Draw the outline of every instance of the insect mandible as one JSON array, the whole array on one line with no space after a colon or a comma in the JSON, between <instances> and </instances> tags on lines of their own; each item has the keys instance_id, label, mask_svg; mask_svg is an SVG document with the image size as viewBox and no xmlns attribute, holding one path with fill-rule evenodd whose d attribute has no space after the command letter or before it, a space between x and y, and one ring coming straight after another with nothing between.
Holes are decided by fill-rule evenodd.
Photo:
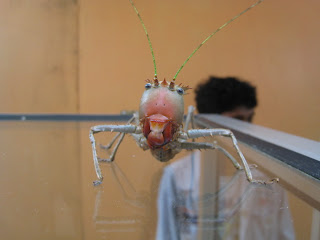
<instances>
[{"instance_id":1,"label":"insect mandible","mask_svg":"<svg viewBox=\"0 0 320 240\"><path fill-rule=\"evenodd\" d=\"M184 101L183 96L189 88L189 86L177 85L175 81L180 71L194 54L198 51L201 46L219 31L264 0L259 0L255 3L228 21L209 35L191 54L182 65L169 83L167 80L158 81L156 64L152 46L146 27L139 13L132 0L129 0L142 25L148 40L153 60L155 74L153 80L146 80L145 89L140 102L139 112L133 114L133 116L126 125L101 125L93 126L90 130L89 137L91 142L95 169L98 180L94 181L94 185L102 184L103 178L99 164L99 162L110 162L114 161L116 153L125 135L130 134L136 141L138 145L144 150L150 150L152 155L158 160L162 162L167 162L183 149L191 150L196 149L215 149L219 150L227 156L232 162L236 169L244 169L248 181L263 184L272 183L280 179L275 178L268 181L258 180L253 179L250 168L246 160L238 146L237 141L233 133L227 129L194 129L194 124L193 117L194 107L189 107L185 124L183 127L184 107ZM234 147L241 160L243 168L233 156L224 149L216 144L207 142L191 142L187 140L216 135L225 136L231 138ZM116 143L110 155L109 159L99 159L97 155L96 146L94 135L101 132L118 132L112 140L105 148L111 148L114 143ZM188 130L190 124L193 128Z\"/></svg>"}]
</instances>

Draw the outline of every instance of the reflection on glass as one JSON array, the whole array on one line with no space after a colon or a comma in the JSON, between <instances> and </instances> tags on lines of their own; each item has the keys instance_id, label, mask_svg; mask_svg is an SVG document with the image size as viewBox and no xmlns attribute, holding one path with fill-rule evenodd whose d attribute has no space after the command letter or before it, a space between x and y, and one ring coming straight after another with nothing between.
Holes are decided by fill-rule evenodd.
<instances>
[{"instance_id":1,"label":"reflection on glass","mask_svg":"<svg viewBox=\"0 0 320 240\"><path fill-rule=\"evenodd\" d=\"M200 152L194 152L188 156L173 163L165 168L160 185L158 197L158 214L157 239L241 239L245 240L252 239L266 239L270 240L283 239L295 239L295 235L288 203L286 191L281 188L279 184L267 185L260 185L248 183L243 171L237 171L231 175L220 175L211 182L203 182L207 176L201 176L203 167ZM262 173L255 168L252 170L254 175L260 179L268 178ZM213 192L207 192L201 185L217 186ZM209 176L210 181L213 179Z\"/></svg>"},{"instance_id":2,"label":"reflection on glass","mask_svg":"<svg viewBox=\"0 0 320 240\"><path fill-rule=\"evenodd\" d=\"M0 227L1 239L59 239L76 240L80 239L145 240L156 239L156 235L184 239L263 239L293 239L293 223L296 239L319 240L319 199L309 198L301 193L306 189L319 189L319 182L299 182L293 190L284 182L284 176L280 176L280 183L269 186L260 186L247 184L243 171L236 171L224 154L217 151L201 151L179 160L173 159L162 173L164 164L154 160L149 152L141 151L132 139L128 138L124 140L118 153L116 161L112 164L107 163L102 166L104 174L104 183L95 188L92 183L96 176L92 164L92 153L88 139L88 129L92 126L92 122L43 122L39 121L11 122L1 121L0 126L1 133L0 142L0 213ZM109 143L113 135L100 135L99 143L104 144ZM255 178L269 179L256 169L252 169ZM289 169L291 177L299 177L295 172ZM107 153L101 150L100 154L103 158ZM288 207L287 196L290 204L290 213ZM189 153L181 152L181 157ZM159 197L159 209L156 205ZM253 234L262 234L258 238ZM279 186L285 186L285 191ZM249 161L250 156L245 154ZM258 154L256 158L263 157Z\"/></svg>"},{"instance_id":3,"label":"reflection on glass","mask_svg":"<svg viewBox=\"0 0 320 240\"><path fill-rule=\"evenodd\" d=\"M153 178L151 182L147 182L146 184L150 184L150 189L146 191L137 190L134 183L129 179L124 171L114 162L105 164L107 165L109 171L106 171L108 176L106 179L112 180L114 188L118 190L119 196L115 197L112 195L113 191L103 188L106 183L95 188L96 192L92 217L95 227L97 233L104 237L111 237L111 239L128 239L129 235L131 239L154 239L154 229L156 224L156 220L154 208L155 196L157 195L159 179L160 179L162 173L162 169L160 169L153 174Z\"/></svg>"}]
</instances>

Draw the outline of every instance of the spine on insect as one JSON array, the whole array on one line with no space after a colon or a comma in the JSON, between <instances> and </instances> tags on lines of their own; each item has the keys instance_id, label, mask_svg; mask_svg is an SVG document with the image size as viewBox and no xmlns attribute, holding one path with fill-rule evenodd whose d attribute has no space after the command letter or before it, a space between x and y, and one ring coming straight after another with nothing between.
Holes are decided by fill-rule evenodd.
<instances>
[{"instance_id":1,"label":"spine on insect","mask_svg":"<svg viewBox=\"0 0 320 240\"><path fill-rule=\"evenodd\" d=\"M263 1L264 0L259 0L236 16L231 19L210 34L189 56L178 70L170 82L167 82L164 78L163 82L158 80L157 71L154 53L150 38L145 25L139 13L132 0L129 0L142 25L148 41L152 56L154 67L154 80L148 80L145 86L145 90L140 101L139 114L140 127L145 138L146 142L152 153L158 160L163 161L171 159L176 153L177 146L175 145L180 134L183 132L182 125L184 113L184 102L183 97L186 91L191 88L187 86L177 85L175 82L178 75L184 66L197 51L213 36L222 29L246 12Z\"/></svg>"}]
</instances>

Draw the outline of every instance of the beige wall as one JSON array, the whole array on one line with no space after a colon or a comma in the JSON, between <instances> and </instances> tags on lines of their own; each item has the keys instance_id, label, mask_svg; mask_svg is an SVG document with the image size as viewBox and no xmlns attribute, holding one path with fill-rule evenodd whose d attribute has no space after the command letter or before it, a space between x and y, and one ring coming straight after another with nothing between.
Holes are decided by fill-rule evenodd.
<instances>
[{"instance_id":1,"label":"beige wall","mask_svg":"<svg viewBox=\"0 0 320 240\"><path fill-rule=\"evenodd\" d=\"M69 112L92 113L118 113L123 109L137 109L144 86L144 80L153 76L153 67L149 47L141 25L131 6L129 1L99 0L87 0L71 1L52 0L12 1L6 0L0 2L0 50L1 54L0 75L0 112ZM212 39L192 58L179 75L177 81L193 87L210 75L227 76L237 76L252 82L258 88L259 100L255 123L315 140L320 140L319 120L320 116L320 85L319 76L320 48L319 17L320 3L316 1L267 0L222 31ZM136 6L140 11L149 32L155 51L159 77L170 79L193 49L213 30L254 2L249 0L214 0L188 1L178 0L172 1L166 0L158 1L136 0ZM194 94L185 96L186 106L194 103Z\"/></svg>"},{"instance_id":2,"label":"beige wall","mask_svg":"<svg viewBox=\"0 0 320 240\"><path fill-rule=\"evenodd\" d=\"M0 113L15 113L20 112L53 113L60 112L65 113L78 111L78 87L77 74L78 56L77 52L78 34L77 22L78 10L77 4L73 1L51 0L0 0Z\"/></svg>"},{"instance_id":3,"label":"beige wall","mask_svg":"<svg viewBox=\"0 0 320 240\"><path fill-rule=\"evenodd\" d=\"M18 239L30 239L34 240L51 239L57 239L76 240L81 239L83 229L82 214L81 184L82 176L80 171L81 167L79 147L81 137L77 123L56 124L51 122L34 123L26 122L1 122L0 149L1 154L0 169L0 183L1 195L0 202L1 222L0 226L1 238L9 240Z\"/></svg>"},{"instance_id":4,"label":"beige wall","mask_svg":"<svg viewBox=\"0 0 320 240\"><path fill-rule=\"evenodd\" d=\"M279 1L267 0L210 40L190 61L182 71L177 81L194 87L202 80L212 74L220 76L237 76L252 82L258 88L259 100L255 123L316 140L320 139L319 119L320 115L320 80L320 70L318 66L320 59L320 51L318 45L320 41L319 22L320 3L310 0L303 4L299 1ZM106 1L96 0L92 1L82 0L80 10L80 111L87 113L117 113L122 109L137 109L139 101L144 85L144 80L153 76L153 67L148 44L140 23L128 1ZM136 0L136 6L140 11L149 32L155 51L159 77L170 79L193 49L213 30L251 4L254 1L222 1L196 1L168 0L158 1ZM194 94L185 96L186 105L194 104Z\"/></svg>"}]
</instances>

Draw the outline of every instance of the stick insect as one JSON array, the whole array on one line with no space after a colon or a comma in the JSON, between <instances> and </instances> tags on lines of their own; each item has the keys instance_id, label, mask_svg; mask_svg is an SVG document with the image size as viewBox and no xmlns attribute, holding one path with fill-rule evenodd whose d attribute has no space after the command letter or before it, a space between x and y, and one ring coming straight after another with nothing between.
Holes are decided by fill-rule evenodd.
<instances>
[{"instance_id":1,"label":"stick insect","mask_svg":"<svg viewBox=\"0 0 320 240\"><path fill-rule=\"evenodd\" d=\"M89 135L92 147L94 166L98 180L94 181L94 185L102 184L103 178L99 164L99 162L110 162L114 161L116 153L122 141L126 134L130 134L143 150L150 150L152 155L158 160L162 162L167 162L183 149L191 150L196 149L216 149L222 151L232 162L236 169L244 169L248 181L263 184L272 183L279 180L277 178L266 181L253 179L249 166L239 147L236 139L233 133L227 129L194 129L194 122L193 118L194 107L189 106L186 121L184 127L182 123L184 115L184 101L183 96L190 87L176 84L176 79L181 70L189 60L200 48L204 44L213 36L222 29L248 11L262 2L264 0L259 0L232 18L210 34L189 56L178 70L174 77L170 82L158 80L156 64L153 50L150 38L144 23L139 13L132 0L129 0L141 23L147 37L152 56L155 74L153 80L146 80L145 89L141 99L139 111L133 115L126 125L98 125L91 128ZM108 149L115 145L110 155L109 159L98 159L94 135L101 132L118 132L108 145L103 147ZM215 136L217 135L228 137L232 140L233 145L242 163L243 167L227 151L215 144L207 142L194 142L195 138ZM192 129L188 130L191 124Z\"/></svg>"}]
</instances>

